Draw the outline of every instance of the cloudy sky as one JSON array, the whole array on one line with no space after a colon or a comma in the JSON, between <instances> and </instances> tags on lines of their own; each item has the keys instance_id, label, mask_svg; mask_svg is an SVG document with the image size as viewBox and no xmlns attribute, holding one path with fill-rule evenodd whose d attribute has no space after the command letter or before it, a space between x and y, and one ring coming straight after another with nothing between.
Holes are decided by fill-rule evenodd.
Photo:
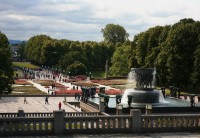
<instances>
[{"instance_id":1,"label":"cloudy sky","mask_svg":"<svg viewBox=\"0 0 200 138\"><path fill-rule=\"evenodd\" d=\"M129 34L130 35L129 39L133 40L134 35L156 25L169 25L179 21L180 19L185 18L192 18L195 20L200 20L200 0L0 0L0 31L7 35L8 39L21 40L27 40L34 35L45 34L57 39L64 39L84 41L90 40L93 41L103 41L103 36L100 29L104 28L108 23L118 24L124 27Z\"/></svg>"}]
</instances>

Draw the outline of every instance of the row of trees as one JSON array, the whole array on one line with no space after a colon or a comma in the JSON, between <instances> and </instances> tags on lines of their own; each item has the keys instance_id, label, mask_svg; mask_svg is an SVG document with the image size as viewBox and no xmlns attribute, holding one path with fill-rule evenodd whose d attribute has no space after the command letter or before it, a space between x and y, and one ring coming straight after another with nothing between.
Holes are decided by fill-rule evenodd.
<instances>
[{"instance_id":1,"label":"row of trees","mask_svg":"<svg viewBox=\"0 0 200 138\"><path fill-rule=\"evenodd\" d=\"M200 22L192 19L183 19L172 25L160 26L156 26L138 34L133 38L133 42L128 40L128 34L122 26L111 24L106 25L102 30L104 41L102 42L84 42L65 40L59 40L53 39L48 36L42 35L32 37L27 43L25 47L25 53L27 57L38 64L49 65L58 65L61 70L69 70L73 72L75 70L74 74L81 73L78 68L83 71L92 69L93 68L104 68L106 60L109 59L110 63L109 73L113 76L126 76L131 68L144 67L153 68L154 66L157 70L157 83L160 85L175 85L181 87L193 86L195 88L200 82L200 41Z\"/></svg>"},{"instance_id":2,"label":"row of trees","mask_svg":"<svg viewBox=\"0 0 200 138\"><path fill-rule=\"evenodd\" d=\"M36 64L48 66L56 66L61 70L69 71L74 75L80 74L84 74L94 68L104 68L105 66L106 59L110 59L111 58L114 51L114 46L112 43L104 42L96 43L98 42L84 42L65 40L59 40L53 39L48 36L44 35L40 35L32 37L28 42L27 42L25 47L25 51L27 58L36 63Z\"/></svg>"},{"instance_id":3,"label":"row of trees","mask_svg":"<svg viewBox=\"0 0 200 138\"><path fill-rule=\"evenodd\" d=\"M111 60L112 66L110 70L113 75L126 75L129 71L131 67L150 67L148 68L156 67L157 71L157 83L160 85L176 85L176 86L188 88L188 86L193 86L194 89L200 83L200 22L192 19L183 19L171 26L158 26L151 28L144 32L137 34L134 38L132 42L126 42L120 45L115 51Z\"/></svg>"},{"instance_id":4,"label":"row of trees","mask_svg":"<svg viewBox=\"0 0 200 138\"><path fill-rule=\"evenodd\" d=\"M8 39L7 39L6 35L0 32L0 95L3 91L10 92L11 92L11 85L13 82L13 72L11 56L11 51L9 45Z\"/></svg>"},{"instance_id":5,"label":"row of trees","mask_svg":"<svg viewBox=\"0 0 200 138\"><path fill-rule=\"evenodd\" d=\"M22 43L20 50L20 55L24 56L22 50L26 51L24 52L26 56L26 57L37 64L49 66L54 66L56 65L60 70L64 71L71 72L72 75L83 74L90 71L90 70L98 68L100 69L104 69L105 67L106 60L112 59L111 58L115 50L115 46L117 42L119 42L124 43L128 38L128 34L125 29L121 26L120 25L108 24L102 31L104 38L104 42L92 42L90 41L84 42L65 40L59 40L53 39L48 36L44 35L40 35L31 37L29 41L27 42L25 46Z\"/></svg>"}]
</instances>

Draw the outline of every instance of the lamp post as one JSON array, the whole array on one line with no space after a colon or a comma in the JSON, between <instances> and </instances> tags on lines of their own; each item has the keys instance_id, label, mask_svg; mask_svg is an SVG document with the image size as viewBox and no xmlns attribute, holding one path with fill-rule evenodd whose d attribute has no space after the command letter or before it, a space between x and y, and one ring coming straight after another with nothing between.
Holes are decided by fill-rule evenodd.
<instances>
[{"instance_id":1,"label":"lamp post","mask_svg":"<svg viewBox=\"0 0 200 138\"><path fill-rule=\"evenodd\" d=\"M68 79L70 79L70 74L71 72L69 70L68 75Z\"/></svg>"},{"instance_id":2,"label":"lamp post","mask_svg":"<svg viewBox=\"0 0 200 138\"><path fill-rule=\"evenodd\" d=\"M91 72L89 72L89 76L91 80Z\"/></svg>"}]
</instances>

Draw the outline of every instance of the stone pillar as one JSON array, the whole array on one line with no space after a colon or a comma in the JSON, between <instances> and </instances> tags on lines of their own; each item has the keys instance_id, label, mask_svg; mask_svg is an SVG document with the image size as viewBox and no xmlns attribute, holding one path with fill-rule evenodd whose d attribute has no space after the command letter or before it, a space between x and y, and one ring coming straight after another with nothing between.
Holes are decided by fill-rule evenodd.
<instances>
[{"instance_id":1,"label":"stone pillar","mask_svg":"<svg viewBox=\"0 0 200 138\"><path fill-rule=\"evenodd\" d=\"M54 117L54 135L63 135L64 133L64 121L65 111L64 110L60 110L58 111L53 111Z\"/></svg>"},{"instance_id":2,"label":"stone pillar","mask_svg":"<svg viewBox=\"0 0 200 138\"><path fill-rule=\"evenodd\" d=\"M152 114L152 105L151 104L147 104L146 107L146 115L148 115Z\"/></svg>"},{"instance_id":3,"label":"stone pillar","mask_svg":"<svg viewBox=\"0 0 200 138\"><path fill-rule=\"evenodd\" d=\"M104 99L104 97L100 97L99 100L99 111L101 112L105 112Z\"/></svg>"},{"instance_id":4,"label":"stone pillar","mask_svg":"<svg viewBox=\"0 0 200 138\"><path fill-rule=\"evenodd\" d=\"M132 109L130 110L130 114L132 117L132 132L135 133L140 133L141 131L142 122L141 121L141 111L138 109Z\"/></svg>"},{"instance_id":5,"label":"stone pillar","mask_svg":"<svg viewBox=\"0 0 200 138\"><path fill-rule=\"evenodd\" d=\"M116 106L116 115L123 115L123 105L119 104Z\"/></svg>"},{"instance_id":6,"label":"stone pillar","mask_svg":"<svg viewBox=\"0 0 200 138\"><path fill-rule=\"evenodd\" d=\"M18 111L18 117L25 117L25 115L24 110L20 109Z\"/></svg>"}]
</instances>

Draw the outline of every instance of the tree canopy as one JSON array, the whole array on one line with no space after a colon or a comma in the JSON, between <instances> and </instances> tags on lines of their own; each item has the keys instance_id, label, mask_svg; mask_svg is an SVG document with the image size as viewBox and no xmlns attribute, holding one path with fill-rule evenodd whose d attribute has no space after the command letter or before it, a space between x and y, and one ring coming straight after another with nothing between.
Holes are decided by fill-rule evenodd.
<instances>
[{"instance_id":1,"label":"tree canopy","mask_svg":"<svg viewBox=\"0 0 200 138\"><path fill-rule=\"evenodd\" d=\"M4 91L12 92L11 91L11 85L13 82L13 72L11 56L11 49L10 49L8 40L6 35L0 32L0 94Z\"/></svg>"},{"instance_id":2,"label":"tree canopy","mask_svg":"<svg viewBox=\"0 0 200 138\"><path fill-rule=\"evenodd\" d=\"M103 69L105 65L106 59L110 59L112 57L114 50L114 46L112 43L104 42L96 42L88 41L84 42L65 40L57 40L45 35L38 35L30 38L25 47L25 52L27 56L27 58L31 60L33 62L39 65L43 65L51 67L56 66L57 69L64 71L69 71L68 65L69 66L74 67L74 63L77 61L81 63L81 67L82 66L86 67L86 71L90 71L91 69L98 68ZM75 75L79 75L80 71L77 71ZM78 62L76 65L80 65Z\"/></svg>"},{"instance_id":3,"label":"tree canopy","mask_svg":"<svg viewBox=\"0 0 200 138\"><path fill-rule=\"evenodd\" d=\"M175 85L175 86L187 88L192 85L196 88L197 84L200 84L200 80L199 75L200 74L199 67L199 62L200 30L200 22L192 19L183 19L173 25L161 26L152 27L147 30L136 35L133 40L129 48L128 48L124 42L120 47L116 49L113 55L112 60L111 72L116 75L119 74L119 75L128 73L131 67L152 67L150 68L156 67L157 73L157 82L161 85ZM125 67L126 69L121 68ZM129 65L126 64L129 63Z\"/></svg>"},{"instance_id":4,"label":"tree canopy","mask_svg":"<svg viewBox=\"0 0 200 138\"><path fill-rule=\"evenodd\" d=\"M111 42L115 45L117 42L121 42L122 43L126 41L127 39L128 41L128 37L129 35L124 28L125 27L123 27L119 25L112 24L108 24L105 26L106 27L102 29L103 36L105 41L110 42Z\"/></svg>"},{"instance_id":5,"label":"tree canopy","mask_svg":"<svg viewBox=\"0 0 200 138\"><path fill-rule=\"evenodd\" d=\"M200 22L192 19L181 19L180 21L172 25L161 26L157 26L150 28L143 32L141 32L134 36L133 41L128 41L128 34L122 25L108 24L102 30L104 41L102 42L98 42L88 41L84 42L65 40L59 40L53 39L48 36L44 35L33 36L27 43L25 47L25 52L27 57L36 63L39 64L51 66L56 66L63 70L75 70L76 67L82 70L90 71L91 69L98 68L105 69L105 63L109 58L110 72L113 76L127 75L131 68L143 67L154 68L155 66L157 73L157 81L160 86L165 86L174 85L186 88L192 85L195 89L200 83L200 73L199 69L200 59L199 53L200 39Z\"/></svg>"}]
</instances>

